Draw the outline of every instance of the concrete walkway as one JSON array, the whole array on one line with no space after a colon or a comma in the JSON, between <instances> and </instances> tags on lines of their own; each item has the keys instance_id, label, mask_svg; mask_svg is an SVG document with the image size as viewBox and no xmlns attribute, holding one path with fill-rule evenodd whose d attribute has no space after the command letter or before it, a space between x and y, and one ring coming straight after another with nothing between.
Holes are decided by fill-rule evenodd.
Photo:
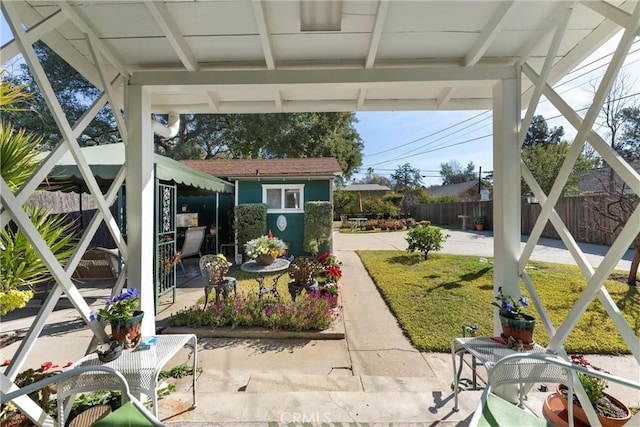
<instances>
[{"instance_id":1,"label":"concrete walkway","mask_svg":"<svg viewBox=\"0 0 640 427\"><path fill-rule=\"evenodd\" d=\"M268 421L283 425L290 422L347 423L434 425L465 425L472 413L480 393L466 390L460 397L461 411L454 412L450 385L453 373L450 354L420 352L413 348L402 332L353 249L406 249L405 233L345 234L334 232L335 253L343 263L342 318L346 339L335 340L283 339L203 338L199 340L198 363L203 369L198 379L198 408L188 411L190 399L189 379L178 381L178 391L160 402L160 416L169 425L179 426L263 424ZM37 367L46 360L62 364L82 357L91 334L79 321L73 310L64 307L55 311L45 336L40 337L27 363L27 367ZM444 251L485 256L492 255L492 239L489 233L452 231ZM190 306L202 295L203 280L197 277L178 290L178 300L172 304L164 298L157 317L160 326L173 313L182 308ZM640 378L640 369L633 357L589 356L592 363L619 376ZM540 245L532 258L558 261L563 258L562 250L549 245ZM629 405L640 406L640 394L625 391L618 394L612 386L611 391ZM531 393L529 403L534 412L539 412L545 393ZM28 323L28 319L17 318L1 324L2 332ZM2 349L1 359L11 358L18 346L18 341ZM186 349L167 364L167 369L189 359ZM605 248L591 248L589 254L596 266ZM101 306L100 298L91 299L95 306Z\"/></svg>"}]
</instances>

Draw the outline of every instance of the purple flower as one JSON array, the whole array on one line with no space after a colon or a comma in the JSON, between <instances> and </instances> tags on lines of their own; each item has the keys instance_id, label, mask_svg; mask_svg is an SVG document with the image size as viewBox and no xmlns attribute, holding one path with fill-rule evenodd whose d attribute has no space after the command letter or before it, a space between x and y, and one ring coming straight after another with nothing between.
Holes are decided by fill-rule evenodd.
<instances>
[{"instance_id":1,"label":"purple flower","mask_svg":"<svg viewBox=\"0 0 640 427\"><path fill-rule=\"evenodd\" d=\"M91 311L89 316L89 320L92 321L96 321L97 317L95 311Z\"/></svg>"},{"instance_id":2,"label":"purple flower","mask_svg":"<svg viewBox=\"0 0 640 427\"><path fill-rule=\"evenodd\" d=\"M502 304L503 309L510 312L510 311L514 310L515 307L514 306L511 302L507 301L503 301L503 306Z\"/></svg>"},{"instance_id":3,"label":"purple flower","mask_svg":"<svg viewBox=\"0 0 640 427\"><path fill-rule=\"evenodd\" d=\"M528 301L527 297L523 296L521 296L520 301L523 306L526 307L528 306Z\"/></svg>"}]
</instances>

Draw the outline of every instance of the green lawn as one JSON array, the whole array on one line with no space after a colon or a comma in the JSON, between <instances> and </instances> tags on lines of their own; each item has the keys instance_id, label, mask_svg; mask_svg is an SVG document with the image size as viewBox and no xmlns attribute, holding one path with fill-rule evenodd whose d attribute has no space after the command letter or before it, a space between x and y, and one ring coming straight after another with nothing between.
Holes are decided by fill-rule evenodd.
<instances>
[{"instance_id":1,"label":"green lawn","mask_svg":"<svg viewBox=\"0 0 640 427\"><path fill-rule=\"evenodd\" d=\"M451 339L461 335L463 325L478 324L480 336L492 333L493 269L493 260L483 263L479 261L480 257L439 254L431 254L425 262L422 254L412 254L402 251L357 251L364 265L405 332L415 347L422 351L449 352ZM556 328L570 311L585 285L586 281L576 266L538 262L529 262L528 272ZM597 298L591 305L565 343L565 348L569 353L629 354L629 350ZM637 288L625 284L626 273L614 274L615 280L607 280L606 288L638 336L640 332L640 296ZM544 346L548 344L548 336L532 305L527 312L538 319L534 336L537 343ZM523 296L527 294L522 284Z\"/></svg>"}]
</instances>

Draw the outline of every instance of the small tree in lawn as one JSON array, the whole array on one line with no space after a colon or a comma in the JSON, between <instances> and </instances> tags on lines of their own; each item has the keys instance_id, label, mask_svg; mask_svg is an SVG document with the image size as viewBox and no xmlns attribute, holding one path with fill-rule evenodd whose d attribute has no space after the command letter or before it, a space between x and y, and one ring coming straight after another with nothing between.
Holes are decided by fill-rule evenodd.
<instances>
[{"instance_id":1,"label":"small tree in lawn","mask_svg":"<svg viewBox=\"0 0 640 427\"><path fill-rule=\"evenodd\" d=\"M443 234L439 228L420 225L409 231L406 239L409 245L407 249L410 252L423 252L425 261L428 259L428 253L431 251L437 251L441 250L443 244L449 236L448 234Z\"/></svg>"}]
</instances>

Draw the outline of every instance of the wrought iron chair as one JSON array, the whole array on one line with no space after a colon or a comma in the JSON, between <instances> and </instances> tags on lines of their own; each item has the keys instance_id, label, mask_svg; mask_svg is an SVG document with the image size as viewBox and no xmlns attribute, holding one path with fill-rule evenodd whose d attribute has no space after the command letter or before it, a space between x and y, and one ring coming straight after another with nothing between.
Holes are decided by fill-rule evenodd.
<instances>
[{"instance_id":1,"label":"wrought iron chair","mask_svg":"<svg viewBox=\"0 0 640 427\"><path fill-rule=\"evenodd\" d=\"M185 270L182 260L184 258L197 255L201 257L202 256L201 249L205 236L206 226L201 226L197 227L193 227L189 228L185 231L185 238L182 247L180 251L180 259L179 261L184 274Z\"/></svg>"},{"instance_id":2,"label":"wrought iron chair","mask_svg":"<svg viewBox=\"0 0 640 427\"><path fill-rule=\"evenodd\" d=\"M315 258L305 256L301 256L294 259L288 267L288 273L290 280L288 285L288 289L292 299L295 302L296 297L304 290L309 292L318 290L318 284L315 278L318 272L319 265Z\"/></svg>"},{"instance_id":3,"label":"wrought iron chair","mask_svg":"<svg viewBox=\"0 0 640 427\"><path fill-rule=\"evenodd\" d=\"M237 292L237 280L233 277L225 276L232 264L222 257L217 255L205 255L200 258L199 264L200 270L202 275L208 279L204 289L205 293L205 302L203 310L206 308L211 290L215 289L216 295L214 300L218 303L220 294L222 294L225 301L230 291L233 290L235 295Z\"/></svg>"}]
</instances>

